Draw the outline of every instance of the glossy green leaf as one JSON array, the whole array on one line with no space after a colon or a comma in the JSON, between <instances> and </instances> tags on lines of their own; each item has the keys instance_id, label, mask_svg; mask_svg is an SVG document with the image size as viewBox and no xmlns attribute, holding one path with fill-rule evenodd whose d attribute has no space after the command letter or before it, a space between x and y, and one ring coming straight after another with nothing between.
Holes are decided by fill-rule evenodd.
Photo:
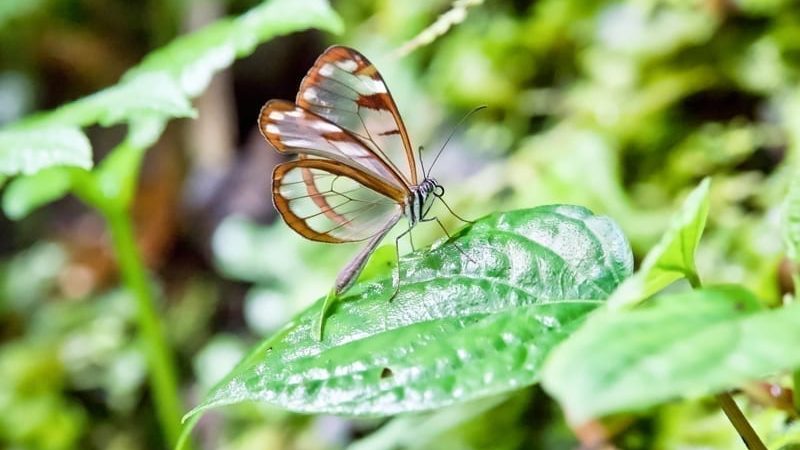
<instances>
[{"instance_id":1,"label":"glossy green leaf","mask_svg":"<svg viewBox=\"0 0 800 450\"><path fill-rule=\"evenodd\" d=\"M55 166L74 166L86 169L92 168L91 146L85 135L77 128L62 126L54 126L35 129L4 130L0 132L0 174L10 175L25 174L32 174L44 168Z\"/></svg>"},{"instance_id":2,"label":"glossy green leaf","mask_svg":"<svg viewBox=\"0 0 800 450\"><path fill-rule=\"evenodd\" d=\"M695 263L695 252L703 232L708 214L709 206L708 198L710 179L705 178L690 194L672 220L669 227L660 240L646 256L636 274L624 282L608 300L609 307L618 308L637 303L653 295L673 282L682 278L687 278L694 284L698 278Z\"/></svg>"},{"instance_id":3,"label":"glossy green leaf","mask_svg":"<svg viewBox=\"0 0 800 450\"><path fill-rule=\"evenodd\" d=\"M313 27L323 30L338 33L342 31L343 25L341 20L324 0L270 0L235 19L220 20L205 28L189 35L177 39L165 47L147 56L142 63L127 73L126 78L140 76L144 73L155 72L163 72L171 75L187 95L194 97L204 90L215 73L231 64L236 57L251 53L258 44L278 35Z\"/></svg>"},{"instance_id":4,"label":"glossy green leaf","mask_svg":"<svg viewBox=\"0 0 800 450\"><path fill-rule=\"evenodd\" d=\"M800 303L774 310L764 310L750 292L738 287L722 286L655 298L653 302L631 310L606 311L591 318L550 356L543 371L543 386L560 402L572 422L580 423L591 418L623 411L638 410L680 397L696 397L732 388L744 382L800 367Z\"/></svg>"},{"instance_id":5,"label":"glossy green leaf","mask_svg":"<svg viewBox=\"0 0 800 450\"><path fill-rule=\"evenodd\" d=\"M632 257L628 242L613 222L576 206L547 206L487 216L454 236L453 241L408 255L401 260L401 287L393 302L391 277L359 283L334 306L326 323L324 340L320 343L312 332L321 301L299 315L280 332L260 345L192 413L216 406L250 400L265 401L294 411L356 415L385 415L431 409L510 391L537 382L543 359L550 350L573 331L631 271Z\"/></svg>"}]
</instances>

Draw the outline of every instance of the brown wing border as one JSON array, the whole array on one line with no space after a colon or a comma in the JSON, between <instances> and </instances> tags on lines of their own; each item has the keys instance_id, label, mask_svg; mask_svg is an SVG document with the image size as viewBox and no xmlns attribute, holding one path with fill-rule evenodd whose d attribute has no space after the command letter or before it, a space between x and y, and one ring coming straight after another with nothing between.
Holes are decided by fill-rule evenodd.
<instances>
[{"instance_id":1,"label":"brown wing border","mask_svg":"<svg viewBox=\"0 0 800 450\"><path fill-rule=\"evenodd\" d=\"M273 204L287 225L303 236L314 241L334 243L365 241L373 236L357 240L345 240L311 229L302 218L293 213L289 205L289 201L280 194L280 190L283 178L288 171L298 168L323 170L332 174L347 177L366 187L387 197L402 205L406 199L404 191L392 185L363 172L332 160L304 158L280 164L275 167L272 177L272 190ZM326 209L315 200L314 201L326 215L335 212L330 206ZM319 199L325 202L324 198Z\"/></svg>"},{"instance_id":2,"label":"brown wing border","mask_svg":"<svg viewBox=\"0 0 800 450\"><path fill-rule=\"evenodd\" d=\"M302 159L305 155L302 150L292 150L282 143L278 134L270 133L266 131L268 124L272 121L269 117L270 113L275 112L287 113L298 108L302 109L304 113L315 119L329 124L339 129L337 132L327 132L332 136L322 136L328 139L336 139L335 133L341 133L347 139L359 145L374 156L377 161L390 173L394 176L396 181L408 191L410 192L410 187L405 180L402 174L398 174L396 170L385 163L381 157L375 154L373 150L367 146L357 137L347 130L342 128L335 123L309 110L301 105L296 104L286 100L274 99L268 101L260 110L258 122L258 127L260 132L267 142L275 148L279 153L286 154L298 154ZM314 155L319 157L334 160L353 168L355 170L371 170L365 167L355 167L349 163L347 159L342 157L333 157L326 155ZM309 151L304 153L311 154ZM342 140L340 135L339 139Z\"/></svg>"},{"instance_id":3,"label":"brown wing border","mask_svg":"<svg viewBox=\"0 0 800 450\"><path fill-rule=\"evenodd\" d=\"M417 185L419 181L417 171L417 163L407 130L387 84L375 65L365 56L356 50L345 46L335 45L326 49L318 58L302 80L296 98L295 103L308 111L307 102L302 97L302 93L311 85L318 84L319 71L324 64L348 59L356 62L358 66L353 75L365 75L380 81L386 89L385 94L388 98L387 105L398 127L406 154L412 178L410 181L412 185ZM404 174L397 174L406 183Z\"/></svg>"}]
</instances>

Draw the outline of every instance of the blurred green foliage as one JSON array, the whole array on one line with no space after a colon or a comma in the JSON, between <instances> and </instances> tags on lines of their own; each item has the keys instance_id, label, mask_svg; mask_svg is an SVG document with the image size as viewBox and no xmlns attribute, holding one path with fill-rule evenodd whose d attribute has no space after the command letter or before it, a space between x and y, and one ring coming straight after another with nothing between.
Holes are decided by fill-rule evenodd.
<instances>
[{"instance_id":1,"label":"blurred green foliage","mask_svg":"<svg viewBox=\"0 0 800 450\"><path fill-rule=\"evenodd\" d=\"M405 1L341 0L332 3L345 22L344 36L316 38L355 46L375 61L388 81L417 146L424 143L430 156L462 113L480 104L488 104L450 144L435 175L446 184L451 205L463 215L477 217L489 212L549 203L579 204L614 218L625 230L639 262L659 239L679 201L705 176L712 176L707 227L697 251L697 270L706 282L742 283L768 305L777 305L792 288L785 270L781 210L787 186L797 175L800 130L800 9L789 0L641 0L582 2L577 0L497 1L474 7L464 22L401 61L386 56L437 18L450 4L446 1ZM0 402L0 447L32 449L107 448L121 450L157 447L141 344L135 337L135 301L113 284L86 295L71 295L62 288L64 278L79 276L65 241L47 242L58 233L42 231L40 215L14 226L6 225L0 276ZM257 337L269 335L322 293L354 249L306 242L281 223L261 225L254 220L234 216L222 222L211 240L213 267L157 283L169 299L161 311L180 358L181 378L194 405ZM181 30L191 2L93 2L73 0L2 2L0 21L0 122L6 123L112 84L154 45L167 43ZM383 422L299 416L260 405L238 406L212 414L197 430L205 448L442 448L573 448L577 445L552 401L536 388L520 391L511 399ZM158 69L159 82L129 75L118 85L50 114L62 124L41 134L22 127L0 134L0 173L29 174L52 164L60 167L10 181L3 192L3 210L9 217L20 218L69 191L62 163L85 169L99 161L82 127L97 122L106 125L137 117L154 100L169 118L195 115L187 99L201 92L213 72L230 63L240 49L252 49L229 20L214 27L212 53L202 68L182 64L183 51L146 60L141 67ZM613 440L622 448L734 448L741 443L718 409L702 401L679 401L628 418ZM741 395L745 412L771 447L799 442L800 430L787 411L765 407L751 395ZM122 149L117 166L128 168L164 129L143 123L142 144ZM127 202L135 189L121 180L137 176L106 161L104 182ZM259 3L251 0L209 2L235 14ZM442 236L435 226L414 231L420 246ZM34 146L44 157L28 160L17 157L23 146ZM89 37L112 35L110 51ZM278 73L288 61L260 61ZM237 118L244 124L255 123L256 109ZM282 90L292 92L300 79L293 79ZM23 249L17 242L41 241Z\"/></svg>"}]
</instances>

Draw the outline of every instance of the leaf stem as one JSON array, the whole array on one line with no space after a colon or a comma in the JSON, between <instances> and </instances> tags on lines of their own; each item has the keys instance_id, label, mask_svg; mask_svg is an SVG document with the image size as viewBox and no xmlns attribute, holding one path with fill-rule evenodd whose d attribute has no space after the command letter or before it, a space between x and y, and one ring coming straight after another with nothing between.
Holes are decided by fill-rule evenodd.
<instances>
[{"instance_id":1,"label":"leaf stem","mask_svg":"<svg viewBox=\"0 0 800 450\"><path fill-rule=\"evenodd\" d=\"M797 370L792 373L793 401L794 408L796 412L800 412L800 370ZM794 292L793 301L796 302L800 299L800 266L795 262L790 260L791 262L792 277Z\"/></svg>"},{"instance_id":2,"label":"leaf stem","mask_svg":"<svg viewBox=\"0 0 800 450\"><path fill-rule=\"evenodd\" d=\"M749 450L767 450L765 446L728 391L715 395L723 411ZM702 284L696 271L690 271L686 276L693 289L702 289Z\"/></svg>"},{"instance_id":3,"label":"leaf stem","mask_svg":"<svg viewBox=\"0 0 800 450\"><path fill-rule=\"evenodd\" d=\"M138 311L138 326L143 340L145 353L149 368L149 376L159 423L166 438L169 447L173 447L177 441L181 430L180 421L182 410L176 378L175 364L157 312L152 287L136 245L133 227L128 214L125 210L113 207L100 209L108 223L121 274L125 285L136 300Z\"/></svg>"},{"instance_id":4,"label":"leaf stem","mask_svg":"<svg viewBox=\"0 0 800 450\"><path fill-rule=\"evenodd\" d=\"M749 450L767 450L765 446L760 439L729 393L725 392L716 395L716 397L724 412L735 428Z\"/></svg>"}]
</instances>

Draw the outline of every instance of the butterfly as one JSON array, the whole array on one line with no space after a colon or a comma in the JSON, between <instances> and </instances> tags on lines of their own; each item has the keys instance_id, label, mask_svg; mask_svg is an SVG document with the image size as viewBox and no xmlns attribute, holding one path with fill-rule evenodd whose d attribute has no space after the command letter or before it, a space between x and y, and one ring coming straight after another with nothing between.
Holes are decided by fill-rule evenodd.
<instances>
[{"instance_id":1,"label":"butterfly","mask_svg":"<svg viewBox=\"0 0 800 450\"><path fill-rule=\"evenodd\" d=\"M369 257L389 231L404 217L408 220L409 228L397 238L396 245L417 223L435 220L444 228L438 218L427 217L434 200L444 195L444 188L424 170L420 151L417 159L403 121L386 84L375 66L357 50L343 46L333 46L321 54L302 81L294 103L283 100L270 100L261 109L258 124L263 137L280 153L300 155L296 160L276 165L272 175L273 204L287 225L301 235L311 240L331 243L366 242L365 246L340 272L331 291L324 301L316 330L320 339L327 310L334 299L351 287L363 269ZM398 277L396 285L399 290L399 252L398 248Z\"/></svg>"}]
</instances>

